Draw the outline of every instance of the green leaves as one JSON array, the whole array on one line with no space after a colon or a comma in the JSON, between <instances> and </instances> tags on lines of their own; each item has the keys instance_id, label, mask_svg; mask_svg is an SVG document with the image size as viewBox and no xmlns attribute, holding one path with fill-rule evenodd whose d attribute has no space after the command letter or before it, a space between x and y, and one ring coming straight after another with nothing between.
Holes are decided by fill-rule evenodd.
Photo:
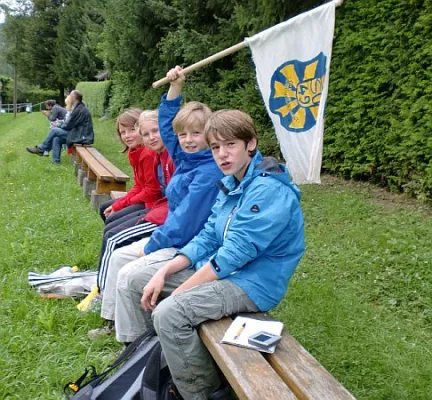
<instances>
[{"instance_id":1,"label":"green leaves","mask_svg":"<svg viewBox=\"0 0 432 400\"><path fill-rule=\"evenodd\" d=\"M92 116L97 117L102 117L106 113L108 106L109 97L111 85L111 81L105 81L101 82L80 82L76 87L83 95L84 102L91 112Z\"/></svg>"},{"instance_id":2,"label":"green leaves","mask_svg":"<svg viewBox=\"0 0 432 400\"><path fill-rule=\"evenodd\" d=\"M326 124L323 165L325 170L351 178L359 178L377 182L394 191L404 191L425 200L432 198L430 167L432 156L431 146L432 134L430 117L432 109L432 89L430 84L432 76L432 36L430 32L432 9L432 2L417 0L402 2L391 0L347 2L337 11L336 30L332 63Z\"/></svg>"}]
</instances>

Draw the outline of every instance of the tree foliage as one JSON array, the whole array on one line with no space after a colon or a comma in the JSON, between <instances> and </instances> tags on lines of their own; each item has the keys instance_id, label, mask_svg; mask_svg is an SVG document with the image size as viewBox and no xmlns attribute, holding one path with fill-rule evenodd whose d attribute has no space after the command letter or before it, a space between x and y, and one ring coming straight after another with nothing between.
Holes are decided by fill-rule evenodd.
<instances>
[{"instance_id":1,"label":"tree foliage","mask_svg":"<svg viewBox=\"0 0 432 400\"><path fill-rule=\"evenodd\" d=\"M82 94L85 103L94 117L100 117L104 116L106 111L108 107L110 90L111 86L111 81L103 81L101 82L80 82L76 87Z\"/></svg>"},{"instance_id":2,"label":"tree foliage","mask_svg":"<svg viewBox=\"0 0 432 400\"><path fill-rule=\"evenodd\" d=\"M404 190L423 199L432 198L432 85L432 0L407 0L402 2L397 0L366 0L361 2L346 2L338 12L331 73L324 148L324 168L348 178L366 179L374 181L398 191Z\"/></svg>"},{"instance_id":3,"label":"tree foliage","mask_svg":"<svg viewBox=\"0 0 432 400\"><path fill-rule=\"evenodd\" d=\"M176 64L188 65L299 13L322 4L327 0L291 0L287 2L272 0L88 0L17 0L18 4L32 4L31 11L7 23L24 32L25 42L15 42L15 57L24 54L26 61L22 64L29 70L28 77L43 86L64 85L71 88L80 80L87 80L103 65L110 73L112 82L110 108L112 116L128 106L157 107L162 90L150 89L152 81L164 76L168 69ZM328 171L345 177L376 181L394 190L405 191L424 198L432 198L431 80L432 76L432 0L363 0L346 2L337 11L335 39L327 111L323 167ZM244 50L206 67L190 76L185 91L185 98L206 102L213 108L240 108L250 113L256 121L260 132L260 145L266 154L280 155L271 123L256 85L254 66L248 51Z\"/></svg>"},{"instance_id":4,"label":"tree foliage","mask_svg":"<svg viewBox=\"0 0 432 400\"><path fill-rule=\"evenodd\" d=\"M61 11L57 30L56 55L54 62L54 68L56 76L62 84L69 88L73 88L79 81L85 81L93 79L98 69L103 68L103 63L96 57L96 48L92 42L90 32L101 31L97 28L103 22L103 18L97 6L98 2L91 0L69 0L64 3Z\"/></svg>"},{"instance_id":5,"label":"tree foliage","mask_svg":"<svg viewBox=\"0 0 432 400\"><path fill-rule=\"evenodd\" d=\"M8 10L5 32L7 43L7 55L9 64L16 66L20 77L43 88L52 89L57 89L62 100L64 89L73 89L78 82L92 78L103 65L102 61L96 56L96 44L95 39L101 31L103 20L99 7L104 4L102 0L16 0L14 8Z\"/></svg>"}]
</instances>

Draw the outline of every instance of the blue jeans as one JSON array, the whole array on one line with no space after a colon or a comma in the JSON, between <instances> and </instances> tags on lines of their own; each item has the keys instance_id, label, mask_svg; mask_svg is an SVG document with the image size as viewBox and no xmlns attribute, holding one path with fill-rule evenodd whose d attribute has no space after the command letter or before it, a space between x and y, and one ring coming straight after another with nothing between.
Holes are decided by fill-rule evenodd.
<instances>
[{"instance_id":1,"label":"blue jeans","mask_svg":"<svg viewBox=\"0 0 432 400\"><path fill-rule=\"evenodd\" d=\"M68 135L68 131L61 128L52 128L49 132L43 143L38 146L42 151L48 151L53 150L53 162L60 162L61 150L63 144L66 144L66 139Z\"/></svg>"}]
</instances>

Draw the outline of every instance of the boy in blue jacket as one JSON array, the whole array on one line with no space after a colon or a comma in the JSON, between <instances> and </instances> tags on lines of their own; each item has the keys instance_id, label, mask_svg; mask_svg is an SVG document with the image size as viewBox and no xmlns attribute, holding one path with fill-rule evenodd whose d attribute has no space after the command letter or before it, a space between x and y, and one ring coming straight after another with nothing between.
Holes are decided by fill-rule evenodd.
<instances>
[{"instance_id":1,"label":"boy in blue jacket","mask_svg":"<svg viewBox=\"0 0 432 400\"><path fill-rule=\"evenodd\" d=\"M236 313L266 311L276 306L284 296L290 279L304 252L304 230L299 189L290 181L287 169L273 158L263 158L257 148L257 135L252 119L246 114L237 110L223 110L213 114L207 122L205 129L206 137L218 166L226 176L222 181L220 191L210 217L203 230L189 243L179 251L173 260L146 265L145 269L132 271L117 287L117 314L119 318L117 340L124 342L131 341L154 326L159 336L163 351L175 383L184 399L201 400L212 398L212 394L220 385L218 374L211 357L199 338L197 327L206 320L217 320Z\"/></svg>"},{"instance_id":2,"label":"boy in blue jacket","mask_svg":"<svg viewBox=\"0 0 432 400\"><path fill-rule=\"evenodd\" d=\"M184 76L180 67L169 71L168 75L171 79L171 85L167 94L163 96L159 109L159 130L161 138L175 165L176 169L166 189L165 193L168 200L169 211L164 224L155 229L150 236L116 250L112 253L107 270L106 282L103 297L101 315L106 320L113 321L115 316L116 288L119 272L124 269L123 274L132 269L140 268L160 260L168 260L174 256L177 250L189 242L202 229L210 214L218 192L217 183L223 175L214 160L204 135L204 126L211 113L210 109L204 104L197 102L188 102L181 108L181 93L184 80ZM105 328L99 333L109 333L111 328ZM122 238L129 232L122 232ZM136 232L131 228L131 234ZM90 335L95 335L93 330Z\"/></svg>"}]
</instances>

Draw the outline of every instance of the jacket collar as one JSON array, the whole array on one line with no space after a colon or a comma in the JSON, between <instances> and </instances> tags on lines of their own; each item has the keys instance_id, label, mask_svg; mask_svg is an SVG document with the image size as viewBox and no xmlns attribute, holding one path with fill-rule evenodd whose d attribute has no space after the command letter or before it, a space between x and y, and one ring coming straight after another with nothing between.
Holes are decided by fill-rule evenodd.
<instances>
[{"instance_id":1,"label":"jacket collar","mask_svg":"<svg viewBox=\"0 0 432 400\"><path fill-rule=\"evenodd\" d=\"M254 172L257 165L261 163L263 159L261 153L258 151L252 159L240 184L233 175L228 176L222 179L218 185L221 190L226 194L232 195L241 194L244 190L251 182L255 176Z\"/></svg>"}]
</instances>

